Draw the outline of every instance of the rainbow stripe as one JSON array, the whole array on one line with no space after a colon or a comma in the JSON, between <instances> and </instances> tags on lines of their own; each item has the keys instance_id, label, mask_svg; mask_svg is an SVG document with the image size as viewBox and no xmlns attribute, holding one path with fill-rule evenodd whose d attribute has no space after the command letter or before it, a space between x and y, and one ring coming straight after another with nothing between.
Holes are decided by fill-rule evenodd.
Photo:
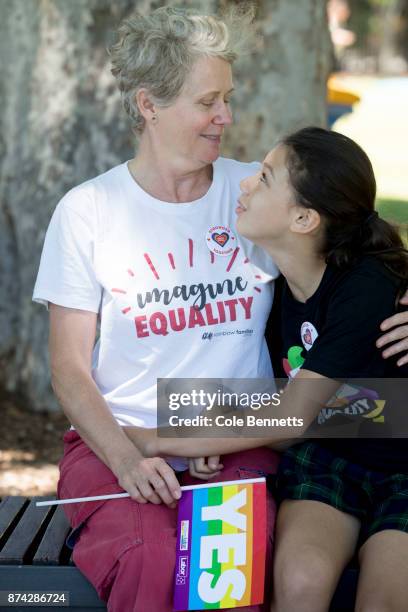
<instances>
[{"instance_id":1,"label":"rainbow stripe","mask_svg":"<svg viewBox=\"0 0 408 612\"><path fill-rule=\"evenodd\" d=\"M262 603L264 594L266 542L266 484L264 478L258 478L220 483L183 487L183 494L179 503L174 605L175 611L221 609L248 606Z\"/></svg>"}]
</instances>

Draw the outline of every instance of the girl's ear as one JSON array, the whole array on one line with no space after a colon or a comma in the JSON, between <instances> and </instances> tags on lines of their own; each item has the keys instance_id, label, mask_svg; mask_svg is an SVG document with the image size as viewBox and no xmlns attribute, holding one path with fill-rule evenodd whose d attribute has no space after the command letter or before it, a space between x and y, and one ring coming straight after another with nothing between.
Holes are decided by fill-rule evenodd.
<instances>
[{"instance_id":1,"label":"girl's ear","mask_svg":"<svg viewBox=\"0 0 408 612\"><path fill-rule=\"evenodd\" d=\"M314 231L320 227L321 223L321 216L315 209L297 206L294 210L294 213L290 228L294 233L303 234L308 234Z\"/></svg>"}]
</instances>

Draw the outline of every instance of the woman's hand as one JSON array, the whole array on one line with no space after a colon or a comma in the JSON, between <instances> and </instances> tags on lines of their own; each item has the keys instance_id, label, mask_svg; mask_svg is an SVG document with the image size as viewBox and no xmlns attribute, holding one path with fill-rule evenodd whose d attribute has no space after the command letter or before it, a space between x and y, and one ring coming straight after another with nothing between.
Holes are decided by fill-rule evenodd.
<instances>
[{"instance_id":1,"label":"woman's hand","mask_svg":"<svg viewBox=\"0 0 408 612\"><path fill-rule=\"evenodd\" d=\"M189 472L192 477L198 478L204 480L208 480L219 474L223 466L220 462L220 455L213 455L215 456L194 458L189 459Z\"/></svg>"},{"instance_id":2,"label":"woman's hand","mask_svg":"<svg viewBox=\"0 0 408 612\"><path fill-rule=\"evenodd\" d=\"M175 507L177 501L181 496L181 488L173 469L168 465L164 459L158 457L150 458L145 458L135 449L134 453L123 458L113 470L121 487L130 494L131 498L140 503L145 503L150 502L154 504L164 503L170 507Z\"/></svg>"},{"instance_id":3,"label":"woman's hand","mask_svg":"<svg viewBox=\"0 0 408 612\"><path fill-rule=\"evenodd\" d=\"M403 311L405 312L398 313L387 319L380 326L382 331L388 331L376 341L376 345L379 349L392 342L392 345L382 352L382 356L386 358L408 350L408 311ZM408 352L397 360L397 365L401 366L408 363ZM408 305L408 290L400 300L400 303L404 305Z\"/></svg>"}]
</instances>

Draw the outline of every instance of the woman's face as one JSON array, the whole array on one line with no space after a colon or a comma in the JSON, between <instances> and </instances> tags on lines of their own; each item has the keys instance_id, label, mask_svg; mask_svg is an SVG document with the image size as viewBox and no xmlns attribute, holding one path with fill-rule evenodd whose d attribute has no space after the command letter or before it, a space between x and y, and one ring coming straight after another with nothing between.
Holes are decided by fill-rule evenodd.
<instances>
[{"instance_id":1,"label":"woman's face","mask_svg":"<svg viewBox=\"0 0 408 612\"><path fill-rule=\"evenodd\" d=\"M179 96L173 104L166 108L158 108L158 121L153 130L157 142L163 153L171 156L171 161L181 168L195 169L213 162L218 158L224 127L232 123L232 118L229 102L233 88L231 66L228 62L219 58L211 57L202 57L197 60L190 73Z\"/></svg>"},{"instance_id":2,"label":"woman's face","mask_svg":"<svg viewBox=\"0 0 408 612\"><path fill-rule=\"evenodd\" d=\"M285 162L287 157L284 145L279 145L265 156L262 167L258 173L241 181L240 186L242 191L236 211L238 215L236 225L237 229L242 235L256 243L263 243L282 238L288 230L294 217L294 213L298 207L295 202L294 195L289 182L289 175Z\"/></svg>"}]
</instances>

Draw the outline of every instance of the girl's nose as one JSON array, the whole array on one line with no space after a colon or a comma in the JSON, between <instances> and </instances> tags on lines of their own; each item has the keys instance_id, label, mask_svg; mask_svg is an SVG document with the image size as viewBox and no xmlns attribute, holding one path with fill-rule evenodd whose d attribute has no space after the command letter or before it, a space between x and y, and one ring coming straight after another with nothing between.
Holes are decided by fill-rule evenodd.
<instances>
[{"instance_id":1,"label":"girl's nose","mask_svg":"<svg viewBox=\"0 0 408 612\"><path fill-rule=\"evenodd\" d=\"M240 181L240 188L242 192L246 194L249 193L248 177Z\"/></svg>"}]
</instances>

